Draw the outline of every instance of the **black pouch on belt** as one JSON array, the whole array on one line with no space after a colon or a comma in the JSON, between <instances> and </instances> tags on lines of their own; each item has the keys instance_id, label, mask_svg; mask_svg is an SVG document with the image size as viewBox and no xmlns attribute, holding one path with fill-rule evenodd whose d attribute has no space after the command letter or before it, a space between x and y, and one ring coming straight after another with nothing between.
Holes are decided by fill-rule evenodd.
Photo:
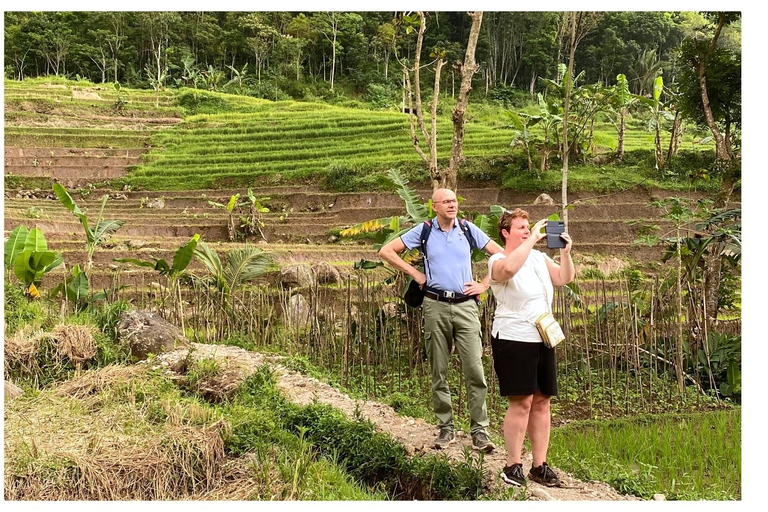
<instances>
[{"instance_id":1,"label":"black pouch on belt","mask_svg":"<svg viewBox=\"0 0 768 512\"><path fill-rule=\"evenodd\" d=\"M411 280L407 289L403 297L404 302L409 306L416 308L421 306L423 302L424 298L424 291L415 280Z\"/></svg>"}]
</instances>

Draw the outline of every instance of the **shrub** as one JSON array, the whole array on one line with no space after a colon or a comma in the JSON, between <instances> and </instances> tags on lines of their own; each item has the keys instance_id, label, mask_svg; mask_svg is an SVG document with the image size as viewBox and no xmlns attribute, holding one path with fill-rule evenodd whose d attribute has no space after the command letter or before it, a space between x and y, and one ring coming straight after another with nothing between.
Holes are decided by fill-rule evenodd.
<instances>
[{"instance_id":1,"label":"shrub","mask_svg":"<svg viewBox=\"0 0 768 512\"><path fill-rule=\"evenodd\" d=\"M360 171L345 164L339 163L334 163L327 168L323 178L323 187L328 190L338 192L349 192L356 191L359 185L358 181L361 176Z\"/></svg>"}]
</instances>

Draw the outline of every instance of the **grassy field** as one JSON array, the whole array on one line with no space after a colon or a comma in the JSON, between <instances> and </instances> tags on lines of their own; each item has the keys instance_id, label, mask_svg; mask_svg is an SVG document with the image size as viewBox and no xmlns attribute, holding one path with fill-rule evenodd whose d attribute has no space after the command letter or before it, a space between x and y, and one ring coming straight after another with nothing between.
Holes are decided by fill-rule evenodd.
<instances>
[{"instance_id":1,"label":"grassy field","mask_svg":"<svg viewBox=\"0 0 768 512\"><path fill-rule=\"evenodd\" d=\"M644 416L608 421L592 421L576 422L553 430L549 458L553 464L583 479L593 479L607 482L622 492L635 494L647 499L658 493L664 494L667 499L686 500L737 500L741 498L741 408L733 408L728 410L693 414Z\"/></svg>"}]
</instances>

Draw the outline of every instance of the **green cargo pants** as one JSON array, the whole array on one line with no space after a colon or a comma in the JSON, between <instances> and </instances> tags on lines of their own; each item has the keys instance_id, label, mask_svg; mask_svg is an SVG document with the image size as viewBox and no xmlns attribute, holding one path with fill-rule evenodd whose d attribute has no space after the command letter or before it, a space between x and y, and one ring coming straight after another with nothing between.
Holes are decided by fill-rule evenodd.
<instances>
[{"instance_id":1,"label":"green cargo pants","mask_svg":"<svg viewBox=\"0 0 768 512\"><path fill-rule=\"evenodd\" d=\"M455 304L425 298L423 305L424 331L427 354L431 369L433 403L434 411L438 419L440 428L454 429L451 399L447 378L451 348L455 343L461 361L462 369L466 382L468 405L471 422L471 432L485 431L489 424L486 405L487 384L481 359L482 353L481 330L476 301L470 300Z\"/></svg>"}]
</instances>

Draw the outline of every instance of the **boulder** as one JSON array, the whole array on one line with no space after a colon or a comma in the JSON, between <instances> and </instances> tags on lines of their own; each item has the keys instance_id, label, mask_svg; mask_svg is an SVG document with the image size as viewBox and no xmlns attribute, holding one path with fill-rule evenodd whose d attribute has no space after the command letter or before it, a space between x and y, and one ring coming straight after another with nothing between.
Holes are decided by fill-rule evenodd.
<instances>
[{"instance_id":1,"label":"boulder","mask_svg":"<svg viewBox=\"0 0 768 512\"><path fill-rule=\"evenodd\" d=\"M4 396L6 401L17 397L23 395L23 390L17 386L13 383L5 379L4 384Z\"/></svg>"},{"instance_id":2,"label":"boulder","mask_svg":"<svg viewBox=\"0 0 768 512\"><path fill-rule=\"evenodd\" d=\"M533 204L536 205L541 205L539 204L548 205L555 205L555 202L552 197L545 193L541 193L535 200Z\"/></svg>"},{"instance_id":3,"label":"boulder","mask_svg":"<svg viewBox=\"0 0 768 512\"><path fill-rule=\"evenodd\" d=\"M338 270L333 266L326 262L321 262L313 264L312 271L318 284L337 284L341 282L341 276Z\"/></svg>"},{"instance_id":4,"label":"boulder","mask_svg":"<svg viewBox=\"0 0 768 512\"><path fill-rule=\"evenodd\" d=\"M178 328L165 320L156 313L144 310L130 310L122 313L116 329L118 341L129 345L133 357L137 360L146 359L149 354L158 354L190 346L188 340L183 336Z\"/></svg>"},{"instance_id":5,"label":"boulder","mask_svg":"<svg viewBox=\"0 0 768 512\"><path fill-rule=\"evenodd\" d=\"M287 288L308 287L314 284L314 275L311 267L307 264L296 264L284 268L280 270L280 276L279 281L282 287Z\"/></svg>"},{"instance_id":6,"label":"boulder","mask_svg":"<svg viewBox=\"0 0 768 512\"><path fill-rule=\"evenodd\" d=\"M297 294L290 297L285 312L286 325L290 328L296 328L301 329L306 328L309 323L310 315L310 310L309 303L302 294Z\"/></svg>"}]
</instances>

